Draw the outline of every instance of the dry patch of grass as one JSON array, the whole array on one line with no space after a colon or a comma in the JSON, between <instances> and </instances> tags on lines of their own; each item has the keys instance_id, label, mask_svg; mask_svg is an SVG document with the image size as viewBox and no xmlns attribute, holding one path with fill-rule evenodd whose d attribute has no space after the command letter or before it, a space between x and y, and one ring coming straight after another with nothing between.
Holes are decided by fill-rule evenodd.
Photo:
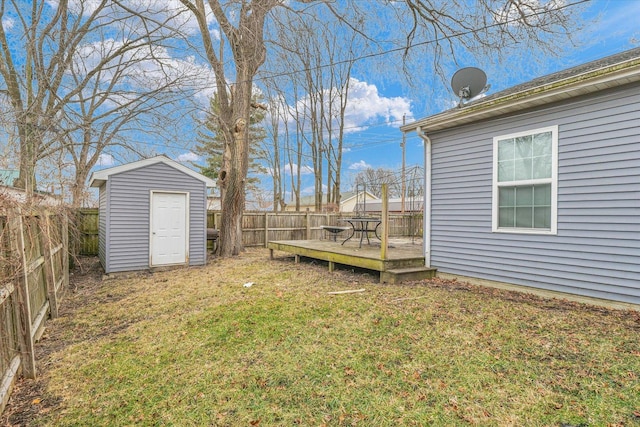
<instances>
[{"instance_id":1,"label":"dry patch of grass","mask_svg":"<svg viewBox=\"0 0 640 427\"><path fill-rule=\"evenodd\" d=\"M349 425L384 426L407 425L640 425L640 317L637 312L611 310L437 280L406 285L379 285L371 276L342 272L328 273L323 265L295 264L287 257L270 261L266 250L251 250L236 259L214 260L208 267L164 272L135 278L104 281L94 288L90 301L53 323L52 328L68 345L49 356L50 367L44 374L49 385L43 397L60 405L32 421L37 424L63 426L90 425ZM326 292L366 287L363 293L330 296Z\"/></svg>"}]
</instances>

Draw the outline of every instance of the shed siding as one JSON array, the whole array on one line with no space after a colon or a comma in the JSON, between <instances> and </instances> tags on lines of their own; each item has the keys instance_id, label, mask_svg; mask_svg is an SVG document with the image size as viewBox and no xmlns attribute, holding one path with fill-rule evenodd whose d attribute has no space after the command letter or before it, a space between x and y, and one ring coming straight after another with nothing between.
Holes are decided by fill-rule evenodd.
<instances>
[{"instance_id":1,"label":"shed siding","mask_svg":"<svg viewBox=\"0 0 640 427\"><path fill-rule=\"evenodd\" d=\"M106 271L107 263L107 255L106 248L108 243L106 238L109 234L107 230L107 184L103 184L99 189L99 223L98 256L103 269Z\"/></svg>"},{"instance_id":2,"label":"shed siding","mask_svg":"<svg viewBox=\"0 0 640 427\"><path fill-rule=\"evenodd\" d=\"M640 86L636 85L549 106L506 118L501 118L432 134L432 208L431 265L444 272L589 296L640 304ZM492 140L495 136L558 125L558 235L544 235L492 233Z\"/></svg>"},{"instance_id":3,"label":"shed siding","mask_svg":"<svg viewBox=\"0 0 640 427\"><path fill-rule=\"evenodd\" d=\"M157 163L111 176L108 181L110 185L109 200L110 241L109 250L109 267L106 272L113 272L149 268L150 191L190 192L189 209L189 265L203 265L206 261L206 189L204 183L163 163Z\"/></svg>"}]
</instances>

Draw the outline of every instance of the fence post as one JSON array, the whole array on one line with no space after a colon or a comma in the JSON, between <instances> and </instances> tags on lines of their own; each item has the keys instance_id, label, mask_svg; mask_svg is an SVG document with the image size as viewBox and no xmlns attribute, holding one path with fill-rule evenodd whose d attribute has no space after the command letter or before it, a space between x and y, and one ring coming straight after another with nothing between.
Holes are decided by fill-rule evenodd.
<instances>
[{"instance_id":1,"label":"fence post","mask_svg":"<svg viewBox=\"0 0 640 427\"><path fill-rule=\"evenodd\" d=\"M308 209L306 212L305 218L306 222L306 233L305 240L310 240L311 227L310 218L310 213Z\"/></svg>"},{"instance_id":2,"label":"fence post","mask_svg":"<svg viewBox=\"0 0 640 427\"><path fill-rule=\"evenodd\" d=\"M68 288L69 282L70 252L69 243L69 218L67 214L61 214L61 223L62 255L62 262L63 276L62 287Z\"/></svg>"},{"instance_id":3,"label":"fence post","mask_svg":"<svg viewBox=\"0 0 640 427\"><path fill-rule=\"evenodd\" d=\"M48 212L44 212L41 216L38 217L38 225L41 231L40 234L40 243L43 251L42 255L44 258L44 266L43 264L47 293L47 297L49 301L50 315L52 319L58 317L58 306L56 292L56 278L53 255L53 243L51 237L51 230L50 215Z\"/></svg>"},{"instance_id":4,"label":"fence post","mask_svg":"<svg viewBox=\"0 0 640 427\"><path fill-rule=\"evenodd\" d=\"M382 184L382 215L381 222L382 226L381 247L381 259L387 259L388 246L389 226L388 201L388 184L384 183L386 184Z\"/></svg>"},{"instance_id":5,"label":"fence post","mask_svg":"<svg viewBox=\"0 0 640 427\"><path fill-rule=\"evenodd\" d=\"M265 241L264 246L265 248L269 246L268 245L269 239L268 240L269 232L269 213L267 212L265 212L265 216L264 221L265 221L264 234L265 232L264 239Z\"/></svg>"},{"instance_id":6,"label":"fence post","mask_svg":"<svg viewBox=\"0 0 640 427\"><path fill-rule=\"evenodd\" d=\"M15 211L14 216L7 220L10 232L11 250L15 257L19 259L20 263L20 267L16 275L16 289L17 301L15 313L19 330L18 332L23 368L23 375L27 378L36 379L36 369L34 347L31 318L31 312L29 298L27 264L24 241L24 225L22 219L22 213L19 211Z\"/></svg>"}]
</instances>

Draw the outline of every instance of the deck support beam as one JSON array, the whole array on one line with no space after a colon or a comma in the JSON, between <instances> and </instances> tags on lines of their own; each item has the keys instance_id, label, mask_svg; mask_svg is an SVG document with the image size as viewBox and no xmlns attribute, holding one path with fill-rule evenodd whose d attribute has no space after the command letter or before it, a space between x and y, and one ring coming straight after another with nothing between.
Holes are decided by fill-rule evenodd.
<instances>
[{"instance_id":1,"label":"deck support beam","mask_svg":"<svg viewBox=\"0 0 640 427\"><path fill-rule=\"evenodd\" d=\"M310 241L269 241L269 250L276 250L286 252L294 255L296 263L300 262L300 257L322 260L328 263L330 271L334 271L340 264L379 272L388 270L415 267L424 267L424 257L421 246L408 244L404 245L396 245L387 252L387 259L380 258L380 248L373 245L364 245L360 247L356 245L345 245L325 240L314 240Z\"/></svg>"}]
</instances>

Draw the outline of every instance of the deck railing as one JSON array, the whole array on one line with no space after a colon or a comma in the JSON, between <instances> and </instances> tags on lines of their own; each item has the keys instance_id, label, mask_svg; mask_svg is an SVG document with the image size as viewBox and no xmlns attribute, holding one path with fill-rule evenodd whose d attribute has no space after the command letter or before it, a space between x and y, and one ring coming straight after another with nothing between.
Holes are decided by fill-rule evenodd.
<instances>
[{"instance_id":1,"label":"deck railing","mask_svg":"<svg viewBox=\"0 0 640 427\"><path fill-rule=\"evenodd\" d=\"M316 240L329 238L323 226L349 225L345 222L341 222L343 218L349 218L354 214L344 213L281 212L277 213L269 212L244 212L243 217L243 245L248 246L266 247L269 241L286 240ZM389 237L422 237L422 214L389 214ZM219 229L221 217L221 211L208 211L207 227Z\"/></svg>"}]
</instances>

